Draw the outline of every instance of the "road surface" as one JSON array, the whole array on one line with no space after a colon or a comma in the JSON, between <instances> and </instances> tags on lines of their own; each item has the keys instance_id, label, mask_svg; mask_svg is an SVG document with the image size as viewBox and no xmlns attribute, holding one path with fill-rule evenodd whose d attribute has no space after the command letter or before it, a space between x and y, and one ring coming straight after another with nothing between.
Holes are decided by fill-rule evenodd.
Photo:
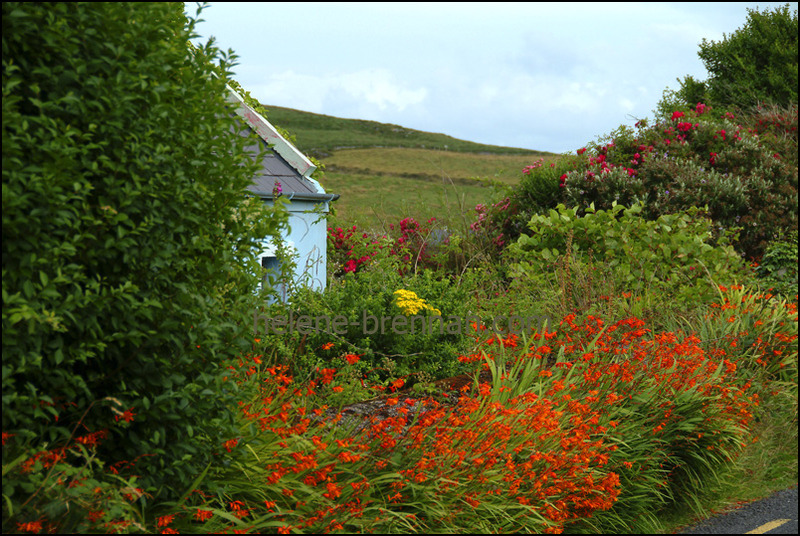
<instances>
[{"instance_id":1,"label":"road surface","mask_svg":"<svg viewBox=\"0 0 800 536\"><path fill-rule=\"evenodd\" d=\"M744 505L732 511L717 515L696 525L682 530L678 534L798 534L798 488L793 488L777 492L767 498Z\"/></svg>"}]
</instances>

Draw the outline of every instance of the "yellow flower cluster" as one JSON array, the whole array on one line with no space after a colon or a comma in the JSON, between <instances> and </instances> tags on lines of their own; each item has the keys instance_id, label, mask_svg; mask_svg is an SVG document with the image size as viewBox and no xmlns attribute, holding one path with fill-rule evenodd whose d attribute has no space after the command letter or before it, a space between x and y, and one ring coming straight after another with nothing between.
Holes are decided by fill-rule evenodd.
<instances>
[{"instance_id":1,"label":"yellow flower cluster","mask_svg":"<svg viewBox=\"0 0 800 536\"><path fill-rule=\"evenodd\" d=\"M398 308L407 316L412 316L417 314L421 311L427 310L437 315L441 316L441 311L432 307L425 302L425 300L417 296L416 292L401 289L394 292L395 302Z\"/></svg>"}]
</instances>

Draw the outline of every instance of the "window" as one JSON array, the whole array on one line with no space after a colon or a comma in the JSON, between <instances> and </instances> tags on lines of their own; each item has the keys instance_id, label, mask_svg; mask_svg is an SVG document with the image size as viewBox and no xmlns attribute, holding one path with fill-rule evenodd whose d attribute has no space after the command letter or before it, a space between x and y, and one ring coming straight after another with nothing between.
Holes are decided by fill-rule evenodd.
<instances>
[{"instance_id":1,"label":"window","mask_svg":"<svg viewBox=\"0 0 800 536\"><path fill-rule=\"evenodd\" d=\"M285 285L279 282L281 275L281 264L278 258L274 256L265 256L261 258L261 263L263 270L263 286L266 288L274 288L277 292L282 302L286 300L286 292Z\"/></svg>"}]
</instances>

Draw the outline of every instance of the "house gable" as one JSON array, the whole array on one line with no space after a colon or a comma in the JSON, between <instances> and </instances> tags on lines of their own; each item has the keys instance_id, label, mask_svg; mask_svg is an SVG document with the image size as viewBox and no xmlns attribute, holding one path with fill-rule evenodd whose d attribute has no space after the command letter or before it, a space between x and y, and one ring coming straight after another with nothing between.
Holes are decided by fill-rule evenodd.
<instances>
[{"instance_id":1,"label":"house gable","mask_svg":"<svg viewBox=\"0 0 800 536\"><path fill-rule=\"evenodd\" d=\"M338 199L339 194L328 194L311 175L317 168L289 142L262 116L245 103L238 93L228 86L228 101L235 105L236 114L244 123L237 133L245 138L245 151L255 158L260 155L261 166L247 190L267 203L273 204L275 187L280 183L281 197L290 202L286 205L289 215L288 227L282 235L282 243L292 255L295 261L294 280L308 285L312 288L320 290L325 288L326 276L327 225L325 221L330 202ZM278 265L277 246L270 238L262 241L261 263L264 268L275 270ZM286 300L286 285L280 284L276 287L282 299Z\"/></svg>"},{"instance_id":2,"label":"house gable","mask_svg":"<svg viewBox=\"0 0 800 536\"><path fill-rule=\"evenodd\" d=\"M265 118L246 104L241 96L228 85L228 102L236 104L236 112L247 124L255 132L304 178L308 178L316 170L316 166L303 154L278 133L277 129Z\"/></svg>"}]
</instances>

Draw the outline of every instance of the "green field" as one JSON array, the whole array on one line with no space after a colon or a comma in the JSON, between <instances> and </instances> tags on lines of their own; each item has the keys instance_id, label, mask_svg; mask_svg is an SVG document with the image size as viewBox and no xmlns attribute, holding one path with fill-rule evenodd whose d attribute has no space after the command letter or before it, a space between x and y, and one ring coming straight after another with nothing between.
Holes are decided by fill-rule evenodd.
<instances>
[{"instance_id":1,"label":"green field","mask_svg":"<svg viewBox=\"0 0 800 536\"><path fill-rule=\"evenodd\" d=\"M324 166L324 173L315 173L327 191L341 196L334 206L340 220L378 230L411 214L420 218L443 215L458 218L470 213L478 203L488 202L492 196L491 184L513 186L520 180L522 168L542 157L548 163L555 160L558 155L543 152L473 143L441 134L424 132L372 121L345 119L266 105L269 120L292 134L296 145L300 150L319 159Z\"/></svg>"}]
</instances>

